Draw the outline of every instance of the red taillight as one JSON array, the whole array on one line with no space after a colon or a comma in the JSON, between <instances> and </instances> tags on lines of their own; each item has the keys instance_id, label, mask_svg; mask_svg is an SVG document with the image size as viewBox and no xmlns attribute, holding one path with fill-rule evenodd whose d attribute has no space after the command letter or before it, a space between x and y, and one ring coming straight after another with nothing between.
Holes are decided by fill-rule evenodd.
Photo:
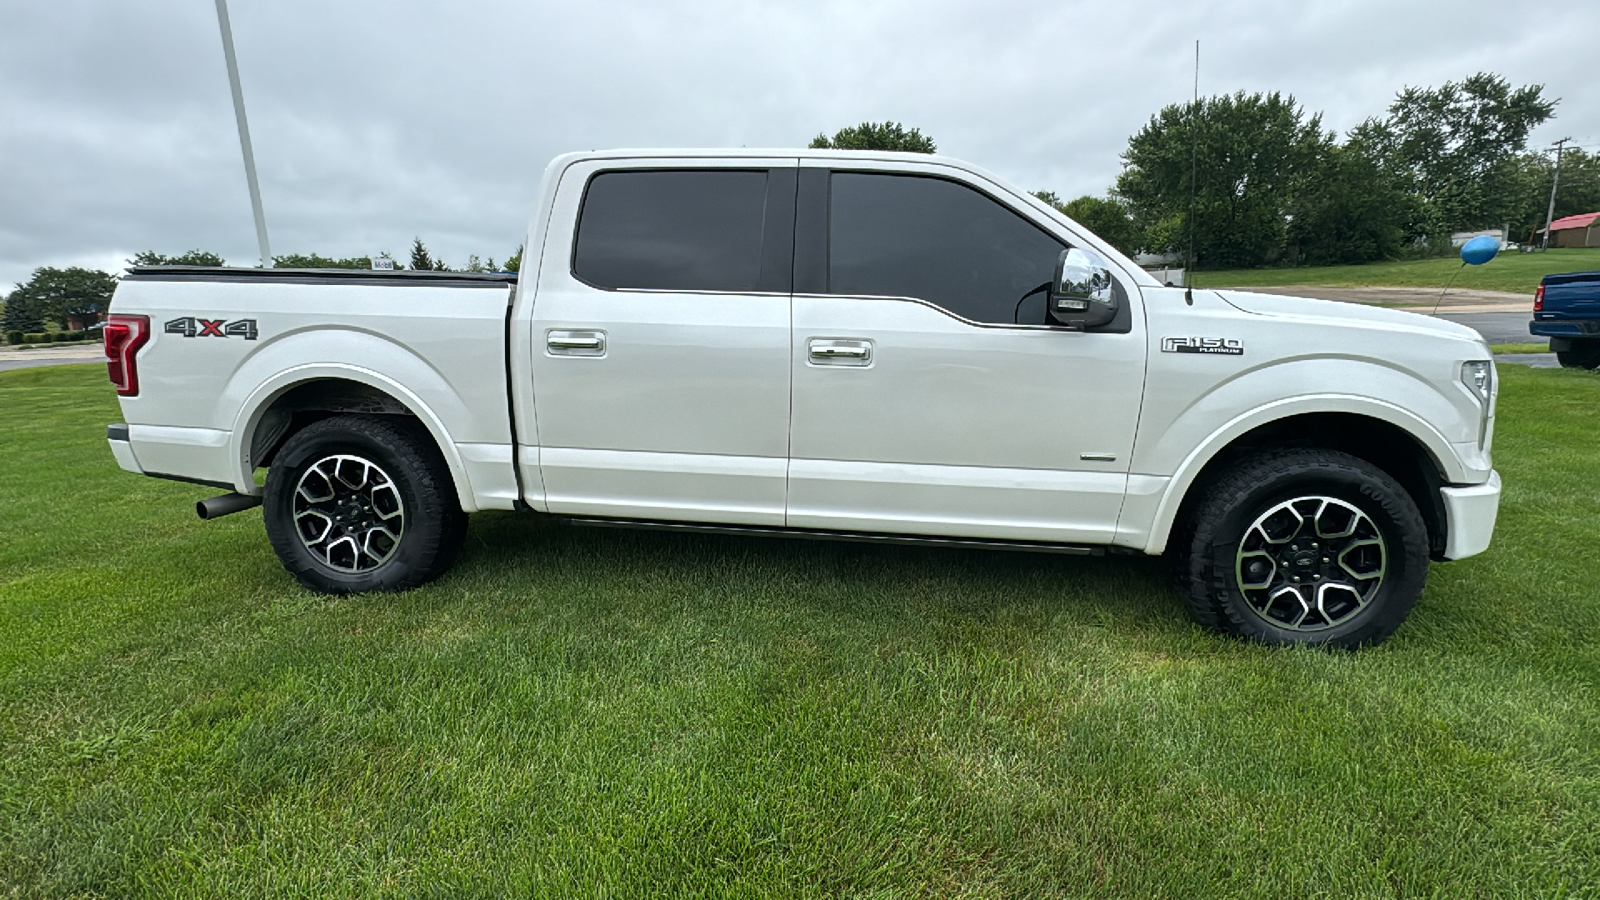
<instances>
[{"instance_id":1,"label":"red taillight","mask_svg":"<svg viewBox=\"0 0 1600 900\"><path fill-rule=\"evenodd\" d=\"M1541 284L1536 287L1533 306L1533 311L1537 312L1542 311L1545 291L1545 286Z\"/></svg>"},{"instance_id":2,"label":"red taillight","mask_svg":"<svg viewBox=\"0 0 1600 900\"><path fill-rule=\"evenodd\" d=\"M141 315L122 315L112 314L103 329L105 354L108 359L108 374L119 396L137 396L139 387L135 354L148 341L150 334L149 317Z\"/></svg>"}]
</instances>

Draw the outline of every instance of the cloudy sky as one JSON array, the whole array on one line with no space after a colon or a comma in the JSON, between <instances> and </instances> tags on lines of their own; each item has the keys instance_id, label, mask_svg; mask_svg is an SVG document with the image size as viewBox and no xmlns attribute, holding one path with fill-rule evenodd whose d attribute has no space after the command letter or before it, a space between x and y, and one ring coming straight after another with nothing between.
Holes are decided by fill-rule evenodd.
<instances>
[{"instance_id":1,"label":"cloudy sky","mask_svg":"<svg viewBox=\"0 0 1600 900\"><path fill-rule=\"evenodd\" d=\"M1193 40L1201 40L1201 93L1270 90L1289 92L1340 132L1377 113L1406 85L1435 85L1488 69L1561 99L1556 119L1533 133L1537 145L1565 136L1600 149L1599 4L1587 0L1542 7L1511 3L1362 0L1077 3L1060 0L922 0L918 2L642 2L507 0L232 0L230 8L273 251L361 255L387 250L403 259L415 235L453 265L471 253L503 259L523 238L542 167L555 153L592 147L800 147L816 133L867 120L897 119L935 137L941 152L977 163L1028 189L1051 189L1066 197L1103 192L1116 176L1124 143L1160 106L1189 97ZM254 265L256 245L212 0L3 0L0 34L0 291L43 264L116 268L136 250L213 249L235 264Z\"/></svg>"}]
</instances>

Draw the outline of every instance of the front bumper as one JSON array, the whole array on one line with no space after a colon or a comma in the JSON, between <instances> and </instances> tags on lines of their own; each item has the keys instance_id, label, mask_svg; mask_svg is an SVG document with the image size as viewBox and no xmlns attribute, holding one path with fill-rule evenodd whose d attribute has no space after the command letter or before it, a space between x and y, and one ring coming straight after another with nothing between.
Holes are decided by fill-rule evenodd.
<instances>
[{"instance_id":1,"label":"front bumper","mask_svg":"<svg viewBox=\"0 0 1600 900\"><path fill-rule=\"evenodd\" d=\"M1489 480L1479 485L1444 487L1440 489L1446 516L1446 545L1442 558L1449 560L1461 559L1481 553L1489 546L1495 526L1502 487L1502 482L1498 472L1491 471Z\"/></svg>"}]
</instances>

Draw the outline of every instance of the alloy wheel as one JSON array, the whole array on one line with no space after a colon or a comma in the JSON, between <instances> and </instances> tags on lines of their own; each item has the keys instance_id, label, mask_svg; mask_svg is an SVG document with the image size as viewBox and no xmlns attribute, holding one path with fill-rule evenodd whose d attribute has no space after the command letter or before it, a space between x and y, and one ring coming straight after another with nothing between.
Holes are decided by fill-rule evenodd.
<instances>
[{"instance_id":1,"label":"alloy wheel","mask_svg":"<svg viewBox=\"0 0 1600 900\"><path fill-rule=\"evenodd\" d=\"M1235 572L1238 586L1252 612L1275 627L1293 631L1321 631L1349 621L1367 607L1381 589L1387 568L1387 548L1382 534L1367 514L1348 502L1329 496L1303 496L1273 505L1246 530L1237 550Z\"/></svg>"},{"instance_id":2,"label":"alloy wheel","mask_svg":"<svg viewBox=\"0 0 1600 900\"><path fill-rule=\"evenodd\" d=\"M296 486L293 501L294 527L304 547L331 569L348 574L367 573L381 566L394 555L404 532L404 505L395 482L379 465L357 456L341 454L323 457L305 470Z\"/></svg>"}]
</instances>

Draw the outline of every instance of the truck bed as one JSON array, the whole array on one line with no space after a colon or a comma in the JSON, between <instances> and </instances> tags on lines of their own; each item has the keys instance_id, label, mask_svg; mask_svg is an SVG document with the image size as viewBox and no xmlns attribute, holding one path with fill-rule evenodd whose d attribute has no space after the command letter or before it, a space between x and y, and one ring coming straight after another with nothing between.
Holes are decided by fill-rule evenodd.
<instances>
[{"instance_id":1,"label":"truck bed","mask_svg":"<svg viewBox=\"0 0 1600 900\"><path fill-rule=\"evenodd\" d=\"M516 273L228 268L161 266L131 268L116 292L116 313L149 316L149 341L138 354L139 395L122 399L128 449L143 472L256 492L253 473L271 447L246 447L242 436L256 431L253 416L292 390L313 391L318 383L359 384L399 401L436 435L449 461L464 508L511 508L518 493L512 476L505 333Z\"/></svg>"},{"instance_id":2,"label":"truck bed","mask_svg":"<svg viewBox=\"0 0 1600 900\"><path fill-rule=\"evenodd\" d=\"M306 284L343 284L347 283L473 287L502 284L515 285L519 277L517 272L478 273L422 270L383 270L215 267L173 265L169 266L135 266L126 270L123 281L180 281L287 282Z\"/></svg>"}]
</instances>

